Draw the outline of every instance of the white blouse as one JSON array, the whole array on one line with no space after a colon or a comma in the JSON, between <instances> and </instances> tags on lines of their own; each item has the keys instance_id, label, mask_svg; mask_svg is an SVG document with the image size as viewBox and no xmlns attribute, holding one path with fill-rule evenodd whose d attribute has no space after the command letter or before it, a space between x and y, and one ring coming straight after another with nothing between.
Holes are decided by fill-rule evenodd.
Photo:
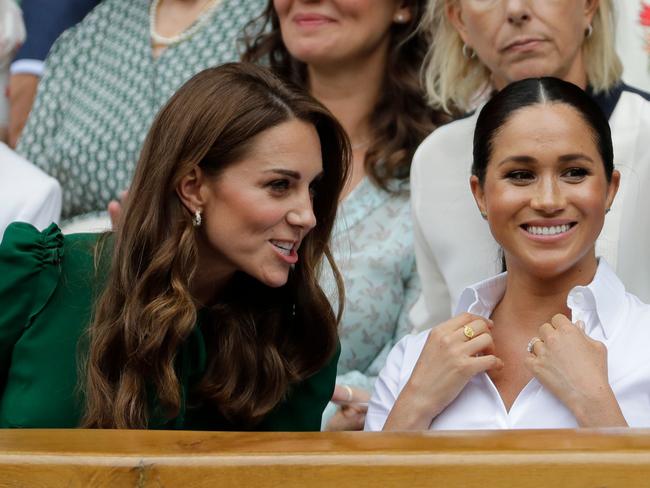
<instances>
[{"instance_id":1,"label":"white blouse","mask_svg":"<svg viewBox=\"0 0 650 488\"><path fill-rule=\"evenodd\" d=\"M585 324L585 332L592 338L604 343L608 351L608 367L609 381L626 420L631 427L650 427L650 307L626 291L622 283L603 258L600 260L596 275L590 285L573 287L567 298L567 304L571 311L571 322L582 320ZM572 412L534 377L521 391L508 412L497 390L487 373L480 373L472 378L458 396L433 421L429 429L520 429L543 428L574 428L579 425ZM428 336L429 330L414 335L405 336L392 350L377 380L366 418L365 430L381 430L398 396L410 377ZM457 313L467 312L488 317L505 292L506 272L467 288L460 296Z\"/></svg>"}]
</instances>

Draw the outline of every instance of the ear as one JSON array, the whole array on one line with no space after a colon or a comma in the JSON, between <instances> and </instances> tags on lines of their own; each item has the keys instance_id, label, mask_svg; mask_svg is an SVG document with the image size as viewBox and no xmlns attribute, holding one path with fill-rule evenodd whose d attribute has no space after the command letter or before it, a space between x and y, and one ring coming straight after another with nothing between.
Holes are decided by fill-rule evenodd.
<instances>
[{"instance_id":1,"label":"ear","mask_svg":"<svg viewBox=\"0 0 650 488\"><path fill-rule=\"evenodd\" d=\"M446 0L445 12L448 20L453 26L461 37L462 41L470 47L472 47L468 42L467 30L463 19L462 12L462 8L459 0Z\"/></svg>"},{"instance_id":2,"label":"ear","mask_svg":"<svg viewBox=\"0 0 650 488\"><path fill-rule=\"evenodd\" d=\"M393 14L393 22L400 24L406 24L412 20L412 14L413 16L412 10L408 3L403 1L398 4L396 9Z\"/></svg>"},{"instance_id":3,"label":"ear","mask_svg":"<svg viewBox=\"0 0 650 488\"><path fill-rule=\"evenodd\" d=\"M585 27L593 22L593 19L597 11L600 6L600 0L585 0L584 13L587 24Z\"/></svg>"},{"instance_id":4,"label":"ear","mask_svg":"<svg viewBox=\"0 0 650 488\"><path fill-rule=\"evenodd\" d=\"M619 170L614 170L612 174L611 180L607 192L606 207L608 210L612 206L620 184L620 180L621 176Z\"/></svg>"},{"instance_id":5,"label":"ear","mask_svg":"<svg viewBox=\"0 0 650 488\"><path fill-rule=\"evenodd\" d=\"M477 176L473 175L470 178L470 187L480 213L483 215L487 215L487 209L485 200L485 196L482 185L481 185Z\"/></svg>"},{"instance_id":6,"label":"ear","mask_svg":"<svg viewBox=\"0 0 650 488\"><path fill-rule=\"evenodd\" d=\"M206 193L204 189L204 183L206 177L204 173L198 166L194 166L191 171L182 177L176 188L176 192L183 205L185 206L192 215L198 210L202 209L206 203Z\"/></svg>"}]
</instances>

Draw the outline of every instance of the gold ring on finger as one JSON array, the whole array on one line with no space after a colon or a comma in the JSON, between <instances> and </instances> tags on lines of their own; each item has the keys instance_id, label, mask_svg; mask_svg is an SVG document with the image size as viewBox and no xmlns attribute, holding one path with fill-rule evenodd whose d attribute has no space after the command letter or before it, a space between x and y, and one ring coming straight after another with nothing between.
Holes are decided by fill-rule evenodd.
<instances>
[{"instance_id":1,"label":"gold ring on finger","mask_svg":"<svg viewBox=\"0 0 650 488\"><path fill-rule=\"evenodd\" d=\"M468 340L472 339L474 337L475 333L474 329L469 325L465 325L463 329L463 333Z\"/></svg>"},{"instance_id":2,"label":"gold ring on finger","mask_svg":"<svg viewBox=\"0 0 650 488\"><path fill-rule=\"evenodd\" d=\"M544 342L540 338L535 336L528 342L527 347L527 351L530 353L534 353L534 347L537 342Z\"/></svg>"}]
</instances>

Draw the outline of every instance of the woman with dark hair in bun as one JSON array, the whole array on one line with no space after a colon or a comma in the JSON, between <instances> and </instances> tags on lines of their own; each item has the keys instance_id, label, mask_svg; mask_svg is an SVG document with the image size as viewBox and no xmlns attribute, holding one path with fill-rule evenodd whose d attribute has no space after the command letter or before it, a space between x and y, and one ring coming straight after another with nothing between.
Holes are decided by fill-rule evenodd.
<instances>
[{"instance_id":1,"label":"woman with dark hair in bun","mask_svg":"<svg viewBox=\"0 0 650 488\"><path fill-rule=\"evenodd\" d=\"M650 338L650 307L630 294L605 260L597 257L595 244L619 188L620 174L614 167L609 123L594 101L577 86L553 77L518 81L503 89L486 104L479 115L475 129L471 188L481 216L488 221L492 235L502 248L507 272L464 289L454 318L418 335L407 336L393 349L379 377L366 420L367 430L549 428L628 426L650 427L650 366L646 351Z\"/></svg>"}]
</instances>

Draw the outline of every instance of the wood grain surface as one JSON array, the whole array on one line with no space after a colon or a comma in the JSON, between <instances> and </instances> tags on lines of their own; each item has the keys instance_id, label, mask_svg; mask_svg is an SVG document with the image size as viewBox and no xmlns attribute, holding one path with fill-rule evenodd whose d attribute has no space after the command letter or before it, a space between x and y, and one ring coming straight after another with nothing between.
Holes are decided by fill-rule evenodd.
<instances>
[{"instance_id":1,"label":"wood grain surface","mask_svg":"<svg viewBox=\"0 0 650 488\"><path fill-rule=\"evenodd\" d=\"M0 430L0 487L22 488L61 487L253 487L403 487L480 488L499 487L594 488L617 487L650 487L650 430L573 430L409 433L240 433L88 430Z\"/></svg>"}]
</instances>

